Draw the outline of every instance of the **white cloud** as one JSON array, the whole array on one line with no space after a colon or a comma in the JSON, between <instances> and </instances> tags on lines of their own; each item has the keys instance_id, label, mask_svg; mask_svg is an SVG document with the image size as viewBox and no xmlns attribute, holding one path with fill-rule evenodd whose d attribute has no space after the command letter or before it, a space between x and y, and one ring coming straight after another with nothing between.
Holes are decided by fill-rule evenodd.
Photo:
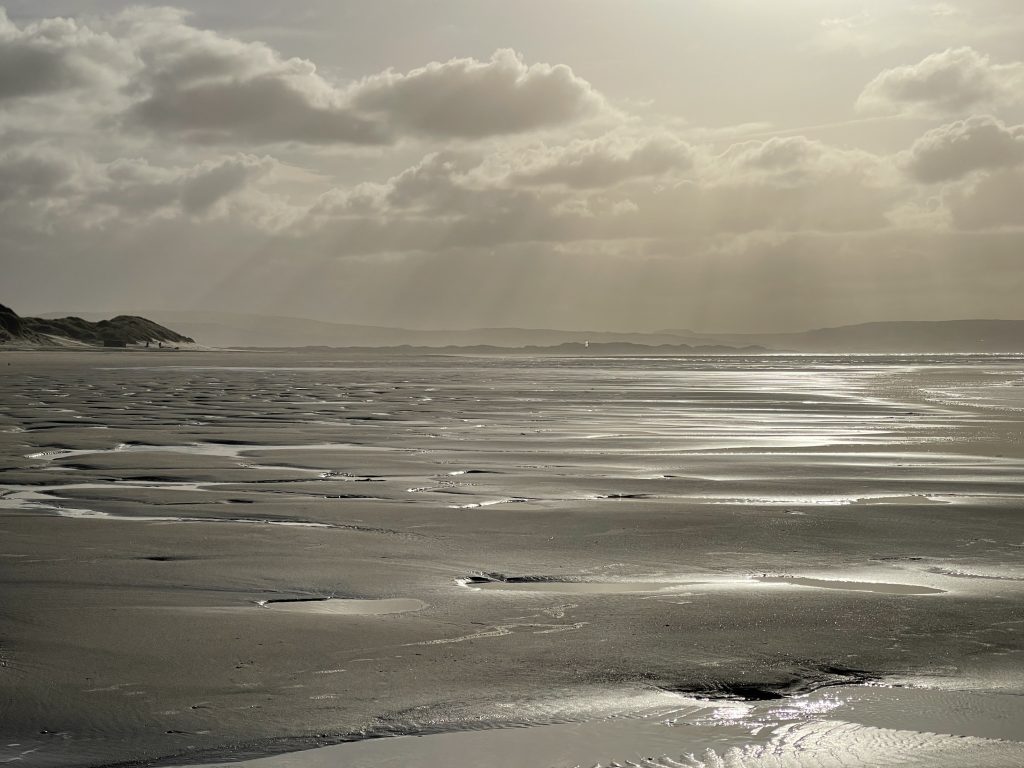
<instances>
[{"instance_id":1,"label":"white cloud","mask_svg":"<svg viewBox=\"0 0 1024 768\"><path fill-rule=\"evenodd\" d=\"M182 13L164 9L153 11L138 9L117 16L113 22L122 43L136 50L143 67L133 77L133 102L126 112L127 124L198 143L262 144L278 142L376 144L390 142L387 126L354 113L345 103L340 90L320 76L313 62L297 58L285 59L265 44L244 42L190 26Z\"/></svg>"},{"instance_id":2,"label":"white cloud","mask_svg":"<svg viewBox=\"0 0 1024 768\"><path fill-rule=\"evenodd\" d=\"M730 179L764 179L780 185L803 185L818 179L841 176L856 182L884 183L880 179L885 169L878 156L862 150L838 148L804 136L796 135L743 142L731 146L721 155L711 159L702 170L710 174Z\"/></svg>"},{"instance_id":3,"label":"white cloud","mask_svg":"<svg viewBox=\"0 0 1024 768\"><path fill-rule=\"evenodd\" d=\"M915 142L909 151L906 163L907 170L915 180L925 183L934 183L958 179L976 170L1006 168L1024 163L1024 125L1008 126L992 116L975 116L966 120L954 122L931 130Z\"/></svg>"},{"instance_id":4,"label":"white cloud","mask_svg":"<svg viewBox=\"0 0 1024 768\"><path fill-rule=\"evenodd\" d=\"M531 153L482 158L474 153L436 152L384 183L327 193L292 230L292 235L337 256L403 252L437 252L452 248L487 248L526 243L570 244L662 239L693 244L756 232L843 232L883 229L890 225L887 213L902 192L887 182L900 177L875 173L883 161L866 153L836 149L804 138L749 142L718 155L655 135L650 141L616 135L560 147L534 147ZM635 156L644 157L648 146L658 162L646 167Z\"/></svg>"},{"instance_id":5,"label":"white cloud","mask_svg":"<svg viewBox=\"0 0 1024 768\"><path fill-rule=\"evenodd\" d=\"M285 59L263 43L246 43L188 26L180 15L135 13L135 20L127 27L127 38L138 46L145 66L137 79L139 90L146 94L129 109L129 123L201 143L277 143L387 145L404 136L473 139L525 132L564 124L598 113L607 107L602 96L564 65L527 64L512 50L499 50L487 61L465 58L433 63L403 74L389 70L344 86L325 79L311 61L296 58Z\"/></svg>"},{"instance_id":6,"label":"white cloud","mask_svg":"<svg viewBox=\"0 0 1024 768\"><path fill-rule=\"evenodd\" d=\"M966 186L951 189L946 201L954 226L963 230L991 230L1005 228L1024 228L1024 171L1015 169L999 171L982 176Z\"/></svg>"},{"instance_id":7,"label":"white cloud","mask_svg":"<svg viewBox=\"0 0 1024 768\"><path fill-rule=\"evenodd\" d=\"M513 50L497 50L490 59L459 58L402 72L388 70L351 82L338 82L323 76L312 61L285 57L265 43L244 41L191 25L185 12L166 8L136 8L86 22L64 19L48 19L18 27L0 10L0 101L22 101L27 97L58 97L73 91L106 108L100 120L162 137L198 144L251 145L290 143L313 145L391 145L404 138L475 140L552 128L610 111L602 95L565 65L527 64Z\"/></svg>"},{"instance_id":8,"label":"white cloud","mask_svg":"<svg viewBox=\"0 0 1024 768\"><path fill-rule=\"evenodd\" d=\"M652 136L625 136L610 134L597 139L577 140L563 147L546 147L532 151L522 151L508 161L508 180L515 184L538 185L559 185L579 189L610 187L627 180L651 178L688 170L693 166L693 148L669 134L656 134Z\"/></svg>"},{"instance_id":9,"label":"white cloud","mask_svg":"<svg viewBox=\"0 0 1024 768\"><path fill-rule=\"evenodd\" d=\"M185 168L155 166L143 159L118 160L99 169L100 176L95 185L85 196L84 206L113 206L119 216L131 215L140 216L161 210L171 214L180 213L191 216L200 216L211 212L219 202L240 192L272 171L275 165L272 160L251 155L239 154Z\"/></svg>"},{"instance_id":10,"label":"white cloud","mask_svg":"<svg viewBox=\"0 0 1024 768\"><path fill-rule=\"evenodd\" d=\"M82 231L114 222L120 227L129 228L152 217L191 219L227 214L220 204L245 194L277 167L270 158L239 154L182 167L157 165L143 158L121 159L103 164L76 152L33 146L8 151L0 155L0 218L4 226L14 226L24 231L47 232L58 228L65 232Z\"/></svg>"},{"instance_id":11,"label":"white cloud","mask_svg":"<svg viewBox=\"0 0 1024 768\"><path fill-rule=\"evenodd\" d=\"M969 47L961 47L930 55L918 63L885 70L867 85L858 99L857 106L860 111L872 113L885 113L962 114L973 110L989 108L1002 104L1020 102L1024 86L1024 63L995 64L986 56Z\"/></svg>"},{"instance_id":12,"label":"white cloud","mask_svg":"<svg viewBox=\"0 0 1024 768\"><path fill-rule=\"evenodd\" d=\"M509 49L500 49L487 61L464 58L432 63L404 74L390 71L367 78L356 85L349 95L350 102L358 111L373 115L405 132L440 138L473 138L525 132L564 124L596 114L607 108L603 98L591 86L565 65L525 64L517 53Z\"/></svg>"}]
</instances>

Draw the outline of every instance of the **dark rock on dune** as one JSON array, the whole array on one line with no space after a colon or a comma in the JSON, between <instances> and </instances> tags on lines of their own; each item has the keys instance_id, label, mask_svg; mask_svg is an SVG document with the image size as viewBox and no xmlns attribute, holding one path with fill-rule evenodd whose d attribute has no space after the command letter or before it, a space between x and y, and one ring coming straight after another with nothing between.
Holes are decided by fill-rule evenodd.
<instances>
[{"instance_id":1,"label":"dark rock on dune","mask_svg":"<svg viewBox=\"0 0 1024 768\"><path fill-rule=\"evenodd\" d=\"M143 317L121 315L108 320L93 322L77 317L48 319L20 316L8 307L0 304L0 343L16 343L20 345L63 346L62 341L95 346L117 347L147 343L192 343L194 340Z\"/></svg>"},{"instance_id":2,"label":"dark rock on dune","mask_svg":"<svg viewBox=\"0 0 1024 768\"><path fill-rule=\"evenodd\" d=\"M468 577L462 580L464 584L471 585L493 583L520 584L539 583L560 583L558 582L571 583L571 579L549 576L535 575L511 576L495 572L481 572Z\"/></svg>"}]
</instances>

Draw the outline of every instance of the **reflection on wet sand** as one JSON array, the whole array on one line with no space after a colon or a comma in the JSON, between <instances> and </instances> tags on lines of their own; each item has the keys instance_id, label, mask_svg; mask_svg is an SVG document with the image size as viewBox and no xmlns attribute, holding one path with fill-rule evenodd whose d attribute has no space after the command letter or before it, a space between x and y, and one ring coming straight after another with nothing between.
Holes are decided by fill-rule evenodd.
<instances>
[{"instance_id":1,"label":"reflection on wet sand","mask_svg":"<svg viewBox=\"0 0 1024 768\"><path fill-rule=\"evenodd\" d=\"M612 582L572 581L538 577L512 578L508 579L472 577L457 580L464 586L477 590L494 590L516 592L541 592L601 595L659 593L671 593L679 590L724 587L739 588L755 586L759 584L777 584L833 590L863 592L891 595L927 595L944 594L946 590L919 585L909 584L786 576L760 576L746 579L719 575L713 579L667 582L619 581Z\"/></svg>"},{"instance_id":2,"label":"reflection on wet sand","mask_svg":"<svg viewBox=\"0 0 1024 768\"><path fill-rule=\"evenodd\" d=\"M546 592L568 594L637 594L661 592L669 592L687 587L687 583L672 584L661 582L582 582L548 581L488 581L484 582L464 581L465 586L480 590L496 590L518 592Z\"/></svg>"},{"instance_id":3,"label":"reflection on wet sand","mask_svg":"<svg viewBox=\"0 0 1024 768\"><path fill-rule=\"evenodd\" d=\"M395 614L421 610L427 607L426 603L420 600L408 598L374 599L370 600L333 598L334 597L320 598L266 599L257 601L258 606L278 612L356 616L371 616Z\"/></svg>"},{"instance_id":4,"label":"reflection on wet sand","mask_svg":"<svg viewBox=\"0 0 1024 768\"><path fill-rule=\"evenodd\" d=\"M824 589L866 592L891 595L922 595L943 594L945 590L937 589L918 585L852 581L808 578L804 577L785 577L756 577L756 581L769 584L782 584Z\"/></svg>"}]
</instances>

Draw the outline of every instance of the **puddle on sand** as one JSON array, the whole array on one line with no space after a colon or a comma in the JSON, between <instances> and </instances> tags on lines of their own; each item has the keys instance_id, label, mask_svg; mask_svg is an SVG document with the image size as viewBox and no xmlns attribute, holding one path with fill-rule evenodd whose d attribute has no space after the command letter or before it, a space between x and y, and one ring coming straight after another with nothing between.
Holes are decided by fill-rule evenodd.
<instances>
[{"instance_id":1,"label":"puddle on sand","mask_svg":"<svg viewBox=\"0 0 1024 768\"><path fill-rule=\"evenodd\" d=\"M946 590L917 585L905 584L820 579L800 577L755 577L754 580L762 583L794 585L813 588L850 591L867 592L882 594L901 595L922 595L945 594Z\"/></svg>"},{"instance_id":2,"label":"puddle on sand","mask_svg":"<svg viewBox=\"0 0 1024 768\"><path fill-rule=\"evenodd\" d=\"M912 596L945 594L946 590L919 585L866 581L838 580L788 576L763 576L746 579L710 579L668 582L626 581L602 582L580 581L561 581L549 578L533 577L520 577L508 578L476 576L458 579L457 583L470 589L517 592L541 592L545 593L606 595L625 594L670 594L677 590L694 587L714 588L718 587L739 588L756 586L756 584L789 585L808 588Z\"/></svg>"},{"instance_id":3,"label":"puddle on sand","mask_svg":"<svg viewBox=\"0 0 1024 768\"><path fill-rule=\"evenodd\" d=\"M528 592L540 592L570 594L631 594L665 592L683 588L700 582L682 582L678 583L660 582L567 582L538 580L506 581L497 580L489 581L475 581L471 579L461 579L459 583L472 589L485 590Z\"/></svg>"},{"instance_id":4,"label":"puddle on sand","mask_svg":"<svg viewBox=\"0 0 1024 768\"><path fill-rule=\"evenodd\" d=\"M259 607L277 612L362 616L385 615L418 611L428 607L427 603L417 599L407 598L368 599L314 598L301 598L297 599L274 599L257 601Z\"/></svg>"},{"instance_id":5,"label":"puddle on sand","mask_svg":"<svg viewBox=\"0 0 1024 768\"><path fill-rule=\"evenodd\" d=\"M239 459L246 454L282 451L331 451L364 450L365 446L347 443L288 444L284 445L244 443L195 442L197 443L163 445L136 443L122 443L110 448L78 449L55 448L27 454L25 458L47 461L51 461L86 456L119 453L179 453L203 456L215 456ZM387 450L375 446L372 450Z\"/></svg>"}]
</instances>

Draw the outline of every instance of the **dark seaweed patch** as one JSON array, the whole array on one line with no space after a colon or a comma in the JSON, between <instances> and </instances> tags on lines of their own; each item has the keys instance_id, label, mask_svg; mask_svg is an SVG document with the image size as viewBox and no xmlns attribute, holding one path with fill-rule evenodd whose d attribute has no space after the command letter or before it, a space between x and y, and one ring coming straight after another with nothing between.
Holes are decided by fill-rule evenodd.
<instances>
[{"instance_id":1,"label":"dark seaweed patch","mask_svg":"<svg viewBox=\"0 0 1024 768\"><path fill-rule=\"evenodd\" d=\"M312 602L319 602L331 600L333 598L329 596L311 596L309 597L291 597L273 598L262 601L263 604L289 603Z\"/></svg>"},{"instance_id":2,"label":"dark seaweed patch","mask_svg":"<svg viewBox=\"0 0 1024 768\"><path fill-rule=\"evenodd\" d=\"M856 685L877 681L881 676L865 671L839 666L826 666L817 669L797 672L772 681L715 680L704 682L686 682L656 685L659 689L700 699L719 699L749 701L767 701L807 694L823 688L844 685Z\"/></svg>"},{"instance_id":3,"label":"dark seaweed patch","mask_svg":"<svg viewBox=\"0 0 1024 768\"><path fill-rule=\"evenodd\" d=\"M569 583L573 581L572 579L561 578L550 576L531 575L521 576L510 576L496 572L480 572L460 580L466 584L503 583Z\"/></svg>"}]
</instances>

